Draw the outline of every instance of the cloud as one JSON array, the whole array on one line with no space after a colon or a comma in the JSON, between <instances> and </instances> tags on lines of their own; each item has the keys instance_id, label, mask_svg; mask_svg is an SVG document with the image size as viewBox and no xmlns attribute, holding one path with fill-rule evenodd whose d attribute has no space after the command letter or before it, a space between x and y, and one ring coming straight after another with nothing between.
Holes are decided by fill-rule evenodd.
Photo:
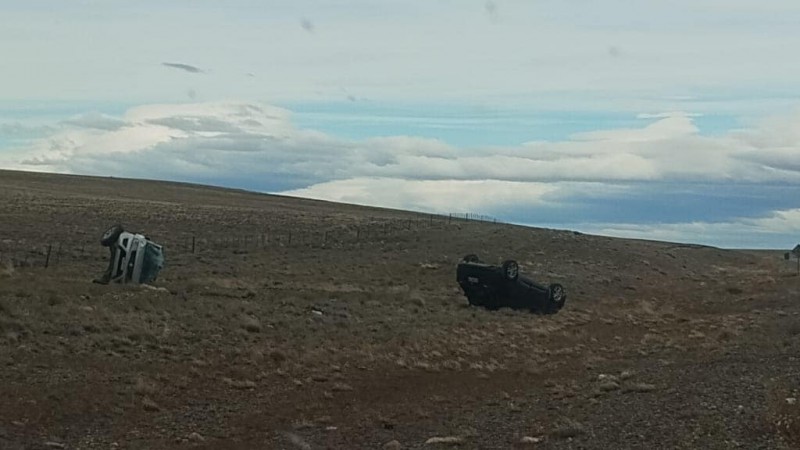
<instances>
[{"instance_id":1,"label":"cloud","mask_svg":"<svg viewBox=\"0 0 800 450\"><path fill-rule=\"evenodd\" d=\"M510 182L633 182L637 181L748 182L799 182L800 175L800 152L792 123L800 122L800 117L781 121L765 122L762 128L735 132L717 137L702 136L688 114L676 113L664 116L641 128L606 130L577 134L568 140L553 142L531 142L520 146L477 148L458 148L435 139L402 136L349 140L294 126L289 110L266 105L232 102L150 105L133 108L120 118L88 114L63 122L73 127L33 144L27 151L30 161L49 162L57 171L109 170L108 165L96 163L109 153L144 154L165 164L195 161L174 175L190 179L194 174L189 168L234 152L238 157L214 167L221 177L245 172L293 174L322 183L337 180L370 177L385 179L445 180L494 180Z\"/></svg>"},{"instance_id":2,"label":"cloud","mask_svg":"<svg viewBox=\"0 0 800 450\"><path fill-rule=\"evenodd\" d=\"M484 211L495 205L515 204L519 207L533 207L547 202L547 195L559 191L559 187L552 184L532 182L517 182L494 180L414 180L395 178L368 178L360 177L350 179L320 183L307 188L287 191L285 195L336 201L347 203L431 212L465 212Z\"/></svg>"},{"instance_id":3,"label":"cloud","mask_svg":"<svg viewBox=\"0 0 800 450\"><path fill-rule=\"evenodd\" d=\"M566 140L509 146L457 147L436 139L408 136L389 136L356 140L341 138L296 125L288 109L246 102L199 103L145 105L129 109L121 116L82 115L61 124L62 129L0 158L0 166L45 171L192 181L337 201L436 212L479 212L522 223L549 224L608 234L715 240L715 232L735 241L735 229L745 229L752 236L795 231L791 199L800 182L800 140L796 139L800 114L767 119L750 128L712 137L700 135L691 115L679 112L651 117L652 122L637 128L611 129L578 134Z\"/></svg>"},{"instance_id":4,"label":"cloud","mask_svg":"<svg viewBox=\"0 0 800 450\"><path fill-rule=\"evenodd\" d=\"M702 117L704 114L694 113L689 113L677 111L671 111L673 112L651 113L642 113L635 115L639 119L661 119L675 117L689 117L687 118Z\"/></svg>"},{"instance_id":5,"label":"cloud","mask_svg":"<svg viewBox=\"0 0 800 450\"><path fill-rule=\"evenodd\" d=\"M487 0L484 6L484 10L487 15L491 21L496 22L499 16L498 11L498 7L495 2L491 0Z\"/></svg>"},{"instance_id":6,"label":"cloud","mask_svg":"<svg viewBox=\"0 0 800 450\"><path fill-rule=\"evenodd\" d=\"M88 113L63 121L62 124L72 126L83 128L89 128L101 130L112 131L119 129L126 125L126 122L117 118L103 114L95 113Z\"/></svg>"},{"instance_id":7,"label":"cloud","mask_svg":"<svg viewBox=\"0 0 800 450\"><path fill-rule=\"evenodd\" d=\"M738 248L760 248L787 249L795 245L796 236L800 234L800 208L796 209L778 210L760 217L741 217L729 221L711 222L698 221L673 223L632 224L584 224L576 226L587 232L616 237L637 238L662 241L699 243Z\"/></svg>"},{"instance_id":8,"label":"cloud","mask_svg":"<svg viewBox=\"0 0 800 450\"><path fill-rule=\"evenodd\" d=\"M153 1L115 2L99 12L90 1L74 5L55 28L50 11L60 6L59 0L42 0L42 8L6 8L0 18L0 41L6 45L0 98L14 99L108 101L134 104L146 101L176 101L185 98L185 80L163 76L163 67L200 74L206 68L180 62L203 61L202 66L227 68L211 76L195 78L203 98L265 98L291 102L337 99L343 81L359 97L387 101L465 102L495 106L535 104L542 109L635 111L672 109L679 98L693 110L723 110L737 113L768 110L798 99L798 58L787 57L787 50L800 45L800 28L795 26L798 12L794 0L756 1L706 1L701 8L689 0L670 2L588 1L481 1L470 7L458 7L458 2L419 0L380 2L353 1L316 3L308 0L273 2L272 7L252 8L252 1L162 3ZM306 39L309 26L324 24L328 39ZM257 73L265 82L242 82L242 73ZM69 49L84 48L85 60L76 61ZM29 71L28 55L38 55L37 71ZM163 66L141 65L141 61L165 61ZM165 54L180 55L181 60L165 60Z\"/></svg>"},{"instance_id":9,"label":"cloud","mask_svg":"<svg viewBox=\"0 0 800 450\"><path fill-rule=\"evenodd\" d=\"M55 127L48 125L40 125L26 124L19 122L6 122L4 123L0 123L0 134L1 134L7 137L19 137L26 138L39 137L53 133L56 129Z\"/></svg>"},{"instance_id":10,"label":"cloud","mask_svg":"<svg viewBox=\"0 0 800 450\"><path fill-rule=\"evenodd\" d=\"M167 67L184 71L192 73L204 73L203 70L195 66L181 63L163 62L162 65Z\"/></svg>"}]
</instances>

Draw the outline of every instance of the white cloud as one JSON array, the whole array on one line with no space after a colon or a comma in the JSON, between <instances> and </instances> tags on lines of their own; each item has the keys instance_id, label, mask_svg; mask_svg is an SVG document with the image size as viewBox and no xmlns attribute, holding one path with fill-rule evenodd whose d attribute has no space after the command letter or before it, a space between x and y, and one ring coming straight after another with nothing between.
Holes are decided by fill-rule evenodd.
<instances>
[{"instance_id":1,"label":"white cloud","mask_svg":"<svg viewBox=\"0 0 800 450\"><path fill-rule=\"evenodd\" d=\"M672 112L650 113L641 113L636 116L639 119L660 119L678 117L702 117L704 114L694 113L688 113L680 111L670 111ZM680 97L677 98L680 99Z\"/></svg>"},{"instance_id":2,"label":"white cloud","mask_svg":"<svg viewBox=\"0 0 800 450\"><path fill-rule=\"evenodd\" d=\"M87 113L64 121L63 124L76 127L113 131L125 126L125 122L119 119L108 115L96 113Z\"/></svg>"},{"instance_id":3,"label":"white cloud","mask_svg":"<svg viewBox=\"0 0 800 450\"><path fill-rule=\"evenodd\" d=\"M299 128L292 123L290 111L266 105L236 102L140 106L127 111L121 118L86 116L66 122L67 128L14 153L15 161L6 156L4 165L36 165L40 170L117 175L155 176L184 179L215 177L219 179L296 177L301 187L352 179L402 179L444 181L490 180L527 183L562 182L679 181L800 182L800 141L795 140L800 116L763 122L760 128L735 132L717 137L702 137L688 115L677 112L638 129L620 129L583 133L561 142L535 142L513 147L459 148L434 139L400 136L353 140L336 138L314 130Z\"/></svg>"},{"instance_id":4,"label":"white cloud","mask_svg":"<svg viewBox=\"0 0 800 450\"><path fill-rule=\"evenodd\" d=\"M349 141L293 125L290 111L265 105L235 102L139 106L121 116L74 120L56 133L16 152L0 154L0 167L63 172L209 182L335 201L442 213L475 212L501 215L545 217L536 210L556 211L576 199L605 201L629 194L633 181L700 182L800 183L797 164L800 148L791 144L800 116L764 120L758 128L736 131L720 137L701 137L686 114L670 114L642 128L598 131L559 142L537 142L515 147L458 148L437 140L402 136ZM719 222L568 224L570 228L607 235L749 247L777 245L789 234L798 234L800 210L787 209L762 217ZM96 122L115 126L96 127Z\"/></svg>"},{"instance_id":5,"label":"white cloud","mask_svg":"<svg viewBox=\"0 0 800 450\"><path fill-rule=\"evenodd\" d=\"M767 217L743 219L740 222L750 227L770 233L791 233L800 235L800 208L795 209L776 211L771 215Z\"/></svg>"},{"instance_id":6,"label":"white cloud","mask_svg":"<svg viewBox=\"0 0 800 450\"><path fill-rule=\"evenodd\" d=\"M546 203L548 194L559 192L560 188L554 184L531 182L517 182L494 180L413 180L393 178L353 178L351 179L319 183L309 187L285 192L286 195L356 204L442 213L449 212L467 212L484 211L494 205L516 204L519 208L527 208Z\"/></svg>"},{"instance_id":7,"label":"white cloud","mask_svg":"<svg viewBox=\"0 0 800 450\"><path fill-rule=\"evenodd\" d=\"M521 146L461 148L433 139L404 136L392 136L359 140L343 139L293 125L291 111L266 105L240 102L211 103L146 105L133 108L121 116L84 116L62 123L60 130L25 147L0 154L0 167L33 170L208 182L328 200L436 212L475 212L514 211L514 215L541 208L556 210L576 199L587 202L596 197L605 200L626 195L638 183L735 183L800 185L800 140L796 139L800 114L763 120L753 129L739 130L715 137L701 136L689 114L673 113L640 128L595 131L557 142L531 142ZM616 223L574 225L585 232L670 240L697 240L703 242L736 242L738 231L748 236L774 236L800 232L800 209L783 209L764 217L717 222L660 223L655 225Z\"/></svg>"},{"instance_id":8,"label":"white cloud","mask_svg":"<svg viewBox=\"0 0 800 450\"><path fill-rule=\"evenodd\" d=\"M720 222L706 222L700 221L679 223L631 224L588 224L576 225L581 231L616 237L637 238L673 242L689 242L741 248L790 248L796 244L790 239L800 236L800 208L774 211L764 217L746 217Z\"/></svg>"},{"instance_id":9,"label":"white cloud","mask_svg":"<svg viewBox=\"0 0 800 450\"><path fill-rule=\"evenodd\" d=\"M685 113L677 112L679 113L667 113L662 115L659 120L641 129L630 129L620 130L598 131L578 134L573 138L577 140L594 141L633 142L640 142L655 141L665 139L672 139L695 135L699 132L689 115Z\"/></svg>"}]
</instances>

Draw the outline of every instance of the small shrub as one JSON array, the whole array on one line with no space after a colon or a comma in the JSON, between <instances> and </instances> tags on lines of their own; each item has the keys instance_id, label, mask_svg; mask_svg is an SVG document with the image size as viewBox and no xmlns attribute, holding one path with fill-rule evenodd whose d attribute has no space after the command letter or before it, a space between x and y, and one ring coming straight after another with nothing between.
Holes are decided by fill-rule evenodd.
<instances>
[{"instance_id":1,"label":"small shrub","mask_svg":"<svg viewBox=\"0 0 800 450\"><path fill-rule=\"evenodd\" d=\"M10 277L14 275L15 271L14 264L9 260L0 262L0 277Z\"/></svg>"},{"instance_id":2,"label":"small shrub","mask_svg":"<svg viewBox=\"0 0 800 450\"><path fill-rule=\"evenodd\" d=\"M580 423L576 421L569 419L565 419L556 429L551 432L552 437L562 439L574 438L581 435L586 433L586 428Z\"/></svg>"},{"instance_id":3,"label":"small shrub","mask_svg":"<svg viewBox=\"0 0 800 450\"><path fill-rule=\"evenodd\" d=\"M244 316L242 320L242 328L251 333L257 333L261 331L261 325L260 321L256 318L251 316Z\"/></svg>"},{"instance_id":4,"label":"small shrub","mask_svg":"<svg viewBox=\"0 0 800 450\"><path fill-rule=\"evenodd\" d=\"M151 396L157 393L158 390L155 382L144 378L140 376L136 378L133 389L135 393L140 395L147 396Z\"/></svg>"},{"instance_id":5,"label":"small shrub","mask_svg":"<svg viewBox=\"0 0 800 450\"><path fill-rule=\"evenodd\" d=\"M49 306L55 306L59 305L63 303L63 299L56 293L52 292L48 294L47 295L47 302Z\"/></svg>"},{"instance_id":6,"label":"small shrub","mask_svg":"<svg viewBox=\"0 0 800 450\"><path fill-rule=\"evenodd\" d=\"M15 317L12 313L10 308L0 299L0 315L4 315L10 317Z\"/></svg>"},{"instance_id":7,"label":"small shrub","mask_svg":"<svg viewBox=\"0 0 800 450\"><path fill-rule=\"evenodd\" d=\"M770 421L775 430L782 435L790 443L800 447L800 391L792 391L788 389L775 389L770 400Z\"/></svg>"}]
</instances>

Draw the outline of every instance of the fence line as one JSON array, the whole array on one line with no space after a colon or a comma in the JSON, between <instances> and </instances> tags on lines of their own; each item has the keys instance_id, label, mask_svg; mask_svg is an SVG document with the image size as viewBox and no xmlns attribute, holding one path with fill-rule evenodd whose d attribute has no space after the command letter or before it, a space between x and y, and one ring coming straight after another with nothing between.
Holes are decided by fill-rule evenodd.
<instances>
[{"instance_id":1,"label":"fence line","mask_svg":"<svg viewBox=\"0 0 800 450\"><path fill-rule=\"evenodd\" d=\"M177 238L170 236L155 241L164 246L167 257L185 254L201 254L206 251L228 248L234 251L262 249L280 247L331 248L351 247L356 245L380 243L393 240L401 240L412 232L417 232L421 230L444 229L458 222L479 222L495 224L505 224L490 216L468 213L451 213L446 215L442 214L431 214L414 218L386 218L370 217L368 223L354 224L333 224L317 231L310 229L303 230L300 224L288 224L278 227L269 227L259 231L228 233L205 233L185 232ZM16 251L17 257L11 259L12 266L21 267L42 267L46 269L60 265L65 260L84 260L88 258L104 259L108 257L108 251L105 247L81 244L72 247L63 245L60 241L41 244ZM0 256L11 252L0 250Z\"/></svg>"}]
</instances>

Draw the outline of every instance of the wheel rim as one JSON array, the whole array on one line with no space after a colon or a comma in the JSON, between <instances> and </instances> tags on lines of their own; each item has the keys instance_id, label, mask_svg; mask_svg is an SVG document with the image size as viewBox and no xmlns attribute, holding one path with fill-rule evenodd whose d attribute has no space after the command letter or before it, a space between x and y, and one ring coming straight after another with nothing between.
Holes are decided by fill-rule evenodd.
<instances>
[{"instance_id":1,"label":"wheel rim","mask_svg":"<svg viewBox=\"0 0 800 450\"><path fill-rule=\"evenodd\" d=\"M560 303L562 299L563 295L563 290L564 289L559 286L557 286L552 289L552 298L555 303Z\"/></svg>"},{"instance_id":2,"label":"wheel rim","mask_svg":"<svg viewBox=\"0 0 800 450\"><path fill-rule=\"evenodd\" d=\"M115 231L115 228L109 228L103 235L103 240L107 239L111 237Z\"/></svg>"},{"instance_id":3,"label":"wheel rim","mask_svg":"<svg viewBox=\"0 0 800 450\"><path fill-rule=\"evenodd\" d=\"M516 264L509 264L506 269L506 273L508 278L512 279L516 277L518 273L518 268Z\"/></svg>"}]
</instances>

